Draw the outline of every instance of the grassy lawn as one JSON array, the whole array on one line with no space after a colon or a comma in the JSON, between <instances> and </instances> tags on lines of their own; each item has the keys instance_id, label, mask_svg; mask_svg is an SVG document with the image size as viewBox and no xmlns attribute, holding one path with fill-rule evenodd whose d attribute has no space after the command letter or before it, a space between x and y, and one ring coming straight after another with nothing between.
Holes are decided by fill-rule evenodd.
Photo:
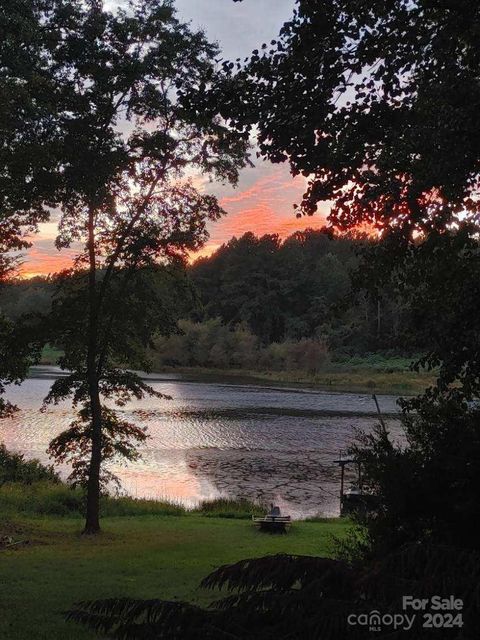
<instances>
[{"instance_id":1,"label":"grassy lawn","mask_svg":"<svg viewBox=\"0 0 480 640\"><path fill-rule=\"evenodd\" d=\"M7 640L70 640L95 638L91 633L63 620L62 613L78 600L124 596L143 598L185 599L204 604L213 596L198 589L198 583L212 568L244 558L282 552L295 554L332 555L332 535L341 537L347 530L347 523L339 520L294 523L288 535L271 535L257 532L248 520L230 519L189 514L181 516L145 516L106 518L103 522L103 532L98 538L88 539L80 535L82 521L77 518L19 518L0 527L19 541L28 539L31 543L0 552L0 638Z\"/></svg>"}]
</instances>

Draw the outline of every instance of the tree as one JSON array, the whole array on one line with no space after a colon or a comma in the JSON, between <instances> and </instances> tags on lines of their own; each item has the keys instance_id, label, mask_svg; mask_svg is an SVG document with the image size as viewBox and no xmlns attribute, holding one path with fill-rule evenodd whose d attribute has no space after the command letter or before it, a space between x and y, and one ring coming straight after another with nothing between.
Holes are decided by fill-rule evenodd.
<instances>
[{"instance_id":1,"label":"tree","mask_svg":"<svg viewBox=\"0 0 480 640\"><path fill-rule=\"evenodd\" d=\"M364 283L379 306L377 317L378 333L382 332L381 290L385 287L399 296L414 318L424 356L417 365L440 370L437 384L421 399L404 405L409 445L401 454L379 436L357 452L369 460L366 482L380 490L381 508L367 524L374 532L376 516L383 526L383 544L397 539L397 524L406 520L411 538L416 541L423 536L422 513L401 510L413 493L408 482L400 483L395 475L427 479L432 468L426 445L451 467L449 448L476 470L477 458L471 442L479 439L475 419L465 401L478 398L480 391L478 300L478 230L480 138L476 120L480 103L480 47L477 35L480 6L471 0L457 2L328 0L324 2L297 0L293 18L283 26L278 39L254 52L246 67L225 64L232 77L243 83L243 92L227 94L226 106L236 109L239 130L258 126L260 153L274 162L289 162L293 174L306 176L309 185L296 214L313 215L321 201L331 200L330 225L346 230L361 225L381 236L362 264ZM449 477L464 482L463 489L470 498L476 492L476 477L463 475L460 463ZM426 528L433 537L449 526L451 535L457 530L436 514ZM422 503L430 516L437 488L429 484L430 492ZM455 511L455 497L446 493L444 511ZM396 493L396 500L386 501L387 477ZM471 499L467 510L476 521L476 507ZM411 428L415 413L419 411L420 423ZM455 426L458 442L448 427Z\"/></svg>"},{"instance_id":2,"label":"tree","mask_svg":"<svg viewBox=\"0 0 480 640\"><path fill-rule=\"evenodd\" d=\"M56 176L55 169L60 162L59 147L62 131L59 125L59 73L55 72L53 62L59 39L68 17L70 2L59 0L13 0L0 6L0 89L2 97L0 108L0 263L4 271L11 263L6 253L14 249L22 249L28 246L26 234L35 230L38 222L47 220L49 215L48 206L55 204Z\"/></svg>"},{"instance_id":3,"label":"tree","mask_svg":"<svg viewBox=\"0 0 480 640\"><path fill-rule=\"evenodd\" d=\"M368 535L363 544L370 556L381 557L409 543L446 545L479 550L479 539L473 532L480 522L480 510L477 497L477 489L480 478L480 456L478 432L479 409L464 402L461 393L457 391L457 396L428 402L423 398L412 401L415 411L409 411L404 417L405 444L393 442L389 434L379 426L372 432L363 435L351 451L362 464L364 486L366 491L375 496L375 504L370 513L356 515L357 522L368 525Z\"/></svg>"},{"instance_id":4,"label":"tree","mask_svg":"<svg viewBox=\"0 0 480 640\"><path fill-rule=\"evenodd\" d=\"M432 3L423 0L361 3L350 0L335 0L319 3L299 0L292 20L285 25L277 42L255 54L245 69L239 72L246 88L238 107L240 128L254 120L255 105L259 105L260 152L275 162L289 161L294 174L302 173L310 181L298 213L312 215L321 200L332 200L330 224L343 229L365 224L381 234L381 242L375 244L360 267L373 298L380 300L379 292L387 286L409 309L424 356L417 365L439 370L437 385L423 397L404 404L404 421L408 444L400 451L381 433L365 438L354 453L365 462L364 480L379 500L379 507L360 522L366 524L373 552L381 556L387 548L409 541L441 540L475 546L473 538L459 535L458 521L478 521L476 502L478 418L466 401L478 398L480 391L478 300L478 204L480 141L476 120L480 99L480 48L476 34L480 8L472 1ZM450 489L443 492L433 479L441 476Z\"/></svg>"},{"instance_id":5,"label":"tree","mask_svg":"<svg viewBox=\"0 0 480 640\"><path fill-rule=\"evenodd\" d=\"M62 131L58 119L58 79L53 70L52 60L70 3L60 0L42 1L13 0L0 6L0 91L2 98L0 106L0 286L14 273L18 260L13 252L26 248L28 244L27 234L35 231L38 223L49 218L49 206L54 203L56 187L55 170L60 160L59 145ZM5 386L13 382L20 382L25 376L38 351L33 344L30 349L24 332L20 346L18 333L8 319L0 317L0 394L4 392ZM0 398L0 414L10 414L14 407Z\"/></svg>"},{"instance_id":6,"label":"tree","mask_svg":"<svg viewBox=\"0 0 480 640\"><path fill-rule=\"evenodd\" d=\"M244 89L239 96L229 95L229 99L236 105L239 125L258 124L260 152L274 162L289 161L293 173L309 177L309 186L302 204L302 213L312 214L320 201L333 200L330 222L345 229L363 223L398 231L411 240L415 232L428 232L434 225L443 227L464 209L476 211L480 138L475 123L480 97L478 82L479 64L479 47L476 35L477 4L469 0L439 5L422 0L360 3L355 0L330 0L320 3L298 0L292 19L284 25L277 40L254 52L247 66L238 73Z\"/></svg>"},{"instance_id":7,"label":"tree","mask_svg":"<svg viewBox=\"0 0 480 640\"><path fill-rule=\"evenodd\" d=\"M104 354L103 369L99 384L103 400L113 399L117 405L122 406L132 397L141 398L146 394L163 397L136 375L121 369L126 363L134 369L149 369L147 350L152 336L159 332L167 334L176 329L177 305L174 294L178 297L186 281L179 270L178 274L171 268L152 266L127 274L121 269L112 276L110 295L104 302L104 329L106 334L98 343ZM52 304L52 311L48 317L49 341L63 351L60 363L62 367L75 373L56 381L46 399L46 403L56 402L73 394L74 407L79 407L78 415L67 429L51 441L48 452L59 463L69 463L73 469L68 479L75 485L88 486L90 461L92 454L92 415L81 367L88 349L88 335L89 319L85 311L89 301L88 270L69 270L56 277L56 290ZM111 407L102 404L101 460L103 467L114 459L136 460L139 456L135 446L144 442L148 436L145 431L124 419ZM118 485L118 479L105 467L98 472L101 491L107 491L110 485Z\"/></svg>"},{"instance_id":8,"label":"tree","mask_svg":"<svg viewBox=\"0 0 480 640\"><path fill-rule=\"evenodd\" d=\"M0 418L10 417L17 409L15 405L1 397L5 391L6 387L11 384L19 384L26 378L30 366L38 362L43 344L43 337L36 319L29 317L19 319L15 323L0 314Z\"/></svg>"},{"instance_id":9,"label":"tree","mask_svg":"<svg viewBox=\"0 0 480 640\"><path fill-rule=\"evenodd\" d=\"M297 215L314 214L320 201L331 200L330 224L345 230L362 224L381 233L384 244L375 254L380 259L370 271L370 286L374 299L394 268L409 252L412 258L422 247L422 240L430 236L430 246L448 230L453 233L467 215L470 233L458 236L466 240L477 235L480 140L475 117L480 103L479 74L480 52L476 30L479 7L472 1L432 3L423 0L361 3L351 0L330 0L320 3L298 0L292 19L283 26L278 39L256 51L243 69L227 63L225 68L243 84L243 91L226 93L226 107L236 109L238 126L242 131L254 124L258 127L260 153L274 162L289 162L294 175L303 174L310 181ZM466 350L459 348L466 370L478 373ZM437 350L437 360L449 355Z\"/></svg>"},{"instance_id":10,"label":"tree","mask_svg":"<svg viewBox=\"0 0 480 640\"><path fill-rule=\"evenodd\" d=\"M267 235L258 238L251 232L231 240L208 257L199 259L188 269L197 290L200 304L191 313L195 319L220 317L231 328L243 321L264 344L306 338L320 338L327 341L334 352L355 354L383 350L396 350L411 354L415 349L413 330L407 313L401 313L401 306L390 282L377 282L372 296L368 299L364 291L368 278L357 278L352 282L351 276L357 269L360 262L359 255L368 247L372 248L379 244L360 233L334 233L330 228L293 233L282 242L277 236ZM382 324L378 333L377 312L379 295L381 300ZM400 335L400 323L404 332Z\"/></svg>"},{"instance_id":11,"label":"tree","mask_svg":"<svg viewBox=\"0 0 480 640\"><path fill-rule=\"evenodd\" d=\"M54 384L47 400L56 402L73 394L74 404L82 406L81 421L71 426L71 437L52 444L52 449L59 455L76 440L82 460L88 455L86 534L99 532L99 498L101 486L101 467L113 414L102 403L108 397L118 404L154 391L135 374L124 371L118 364L134 360L148 367L143 351L157 327L172 324L164 304L155 311L156 300L143 297L139 274L145 274L159 263L172 264L184 261L188 251L198 249L207 238L206 223L224 214L215 198L196 188L191 177L195 173L235 183L238 171L247 162L247 138L231 131L214 106L206 110L200 97L216 79L216 47L208 42L202 32L195 32L177 20L171 2L159 0L134 0L127 10L107 11L100 1L77 5L57 59L65 71L65 103L63 119L66 128L63 164L60 176L62 185L60 233L57 242L59 249L79 242L83 247L76 260L71 280L77 288L63 299L73 329L64 328L62 367L71 371L70 375ZM114 430L118 436L128 427L117 422Z\"/></svg>"}]
</instances>

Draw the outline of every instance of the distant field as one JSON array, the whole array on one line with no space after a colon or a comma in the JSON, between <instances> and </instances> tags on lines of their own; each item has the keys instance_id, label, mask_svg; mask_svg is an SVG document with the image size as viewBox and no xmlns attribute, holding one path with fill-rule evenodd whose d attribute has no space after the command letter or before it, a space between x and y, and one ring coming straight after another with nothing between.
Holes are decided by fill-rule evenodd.
<instances>
[{"instance_id":1,"label":"distant field","mask_svg":"<svg viewBox=\"0 0 480 640\"><path fill-rule=\"evenodd\" d=\"M260 533L246 520L210 517L194 514L176 516L145 516L108 518L103 521L104 532L97 539L86 539L80 535L81 519L53 517L21 518L0 525L0 534L9 534L20 540L28 540L29 544L0 552L1 573L0 596L2 611L0 618L0 638L20 640L86 640L98 637L76 625L64 622L62 613L79 600L114 597L181 599L206 604L213 595L197 588L201 579L217 566L247 558L282 552L295 554L332 555L332 535L343 536L349 526L343 521L295 523L289 533L283 536Z\"/></svg>"},{"instance_id":2,"label":"distant field","mask_svg":"<svg viewBox=\"0 0 480 640\"><path fill-rule=\"evenodd\" d=\"M41 360L39 364L48 365L56 365L58 361L59 357L61 357L62 351L48 345L43 349Z\"/></svg>"},{"instance_id":3,"label":"distant field","mask_svg":"<svg viewBox=\"0 0 480 640\"><path fill-rule=\"evenodd\" d=\"M411 360L403 358L383 358L379 356L372 356L368 358L353 358L340 362L333 362L317 373L310 373L303 371L263 371L235 369L224 370L201 368L164 368L158 370L182 373L187 377L195 378L226 379L265 382L304 384L319 388L335 391L414 395L422 392L436 380L433 372L415 372L410 369Z\"/></svg>"}]
</instances>

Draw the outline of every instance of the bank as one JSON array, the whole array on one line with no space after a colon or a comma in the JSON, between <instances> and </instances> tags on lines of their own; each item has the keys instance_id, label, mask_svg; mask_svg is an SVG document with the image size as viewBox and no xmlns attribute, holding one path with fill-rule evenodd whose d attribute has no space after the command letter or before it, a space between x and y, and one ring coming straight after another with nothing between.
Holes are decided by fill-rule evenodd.
<instances>
[{"instance_id":1,"label":"bank","mask_svg":"<svg viewBox=\"0 0 480 640\"><path fill-rule=\"evenodd\" d=\"M202 381L261 384L270 383L285 385L301 385L318 389L343 392L372 393L398 395L415 395L423 392L435 382L435 372L415 371L411 369L412 358L402 357L387 357L381 354L371 354L367 356L353 357L331 362L315 372L299 371L275 371L269 370L223 369L200 367L169 367L156 362L155 352L152 352L152 373L180 375L185 379L195 381ZM47 346L43 352L40 365L56 365L62 352Z\"/></svg>"}]
</instances>

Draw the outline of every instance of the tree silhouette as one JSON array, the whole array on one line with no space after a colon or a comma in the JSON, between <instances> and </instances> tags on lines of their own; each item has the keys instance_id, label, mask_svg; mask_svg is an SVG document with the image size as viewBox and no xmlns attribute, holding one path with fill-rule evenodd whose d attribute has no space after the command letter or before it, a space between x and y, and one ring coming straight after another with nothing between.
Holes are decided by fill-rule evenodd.
<instances>
[{"instance_id":1,"label":"tree silhouette","mask_svg":"<svg viewBox=\"0 0 480 640\"><path fill-rule=\"evenodd\" d=\"M58 194L57 170L61 161L62 124L59 117L60 87L61 74L55 69L55 58L62 31L68 19L71 2L59 0L13 0L0 6L0 93L2 97L0 107L0 286L14 273L18 263L18 256L15 252L29 247L28 236L36 230L38 223L46 221ZM0 395L9 383L22 381L39 352L38 346L32 343L29 348L28 335L20 328L0 316ZM0 398L0 413L11 413L14 407Z\"/></svg>"},{"instance_id":2,"label":"tree silhouette","mask_svg":"<svg viewBox=\"0 0 480 640\"><path fill-rule=\"evenodd\" d=\"M72 374L54 384L47 401L57 401L70 395L82 408L82 430L77 422L72 428L84 457L84 438L90 441L88 467L86 533L99 532L99 502L104 434L113 417L102 407L102 395L119 403L154 391L137 376L118 369L117 352L147 344L151 330L158 328L158 318L152 318L148 301L138 294L140 284L136 274L160 262L166 264L184 261L188 251L198 249L207 238L206 223L223 215L217 200L194 186L193 173L235 183L238 169L246 163L247 138L231 131L213 103L207 110L200 99L211 83L218 82L215 60L218 51L201 32L195 32L177 20L171 2L159 0L137 0L127 10L107 11L101 2L76 5L58 57L65 73L63 118L66 131L63 149L61 215L57 247L81 246L72 272L79 276L77 292L66 297L87 321L80 336L72 331L64 333L65 355L59 363ZM58 440L51 447L59 454Z\"/></svg>"},{"instance_id":3,"label":"tree silhouette","mask_svg":"<svg viewBox=\"0 0 480 640\"><path fill-rule=\"evenodd\" d=\"M347 229L361 222L396 231L411 239L415 232L427 232L433 227L444 226L463 210L476 211L480 139L476 125L476 115L480 99L478 84L479 47L475 27L479 9L477 3L467 0L443 7L419 0L409 3L399 1L359 3L355 0L329 0L319 3L297 0L292 19L283 26L278 39L254 52L247 66L237 73L244 89L239 96L228 96L237 106L239 125L246 126L253 122L258 126L260 153L274 162L289 162L293 173L307 176L309 183L300 212L312 215L320 201L333 200L330 223ZM233 74L235 65L226 64Z\"/></svg>"}]
</instances>

